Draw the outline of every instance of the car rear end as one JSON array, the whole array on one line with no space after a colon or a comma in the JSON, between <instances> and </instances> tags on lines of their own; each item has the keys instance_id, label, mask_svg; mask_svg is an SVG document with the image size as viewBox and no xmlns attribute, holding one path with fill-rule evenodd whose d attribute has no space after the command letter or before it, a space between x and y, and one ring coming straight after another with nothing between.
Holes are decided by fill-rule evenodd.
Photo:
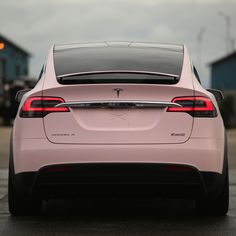
<instances>
[{"instance_id":1,"label":"car rear end","mask_svg":"<svg viewBox=\"0 0 236 236\"><path fill-rule=\"evenodd\" d=\"M224 127L216 101L213 95L202 88L194 74L187 50L184 46L149 44L122 44L110 43L106 44L56 46L50 51L45 68L36 87L23 97L14 126L13 137L14 171L17 177L18 186L23 186L20 191L27 195L36 195L42 198L65 196L99 195L104 194L112 195L116 194L129 195L155 195L173 197L200 198L217 194L220 190L224 163Z\"/></svg>"}]
</instances>

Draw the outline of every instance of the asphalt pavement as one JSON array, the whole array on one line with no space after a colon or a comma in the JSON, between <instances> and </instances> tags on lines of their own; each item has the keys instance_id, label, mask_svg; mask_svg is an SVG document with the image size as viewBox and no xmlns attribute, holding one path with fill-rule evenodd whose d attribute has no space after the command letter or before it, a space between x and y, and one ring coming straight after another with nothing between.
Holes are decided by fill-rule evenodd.
<instances>
[{"instance_id":1,"label":"asphalt pavement","mask_svg":"<svg viewBox=\"0 0 236 236\"><path fill-rule=\"evenodd\" d=\"M10 128L0 128L0 236L17 235L17 236L38 235L208 235L236 235L236 130L231 130L227 132L229 147L230 187L230 207L228 215L224 217L200 217L195 214L193 201L181 200L151 199L123 199L119 198L107 199L103 198L97 199L51 200L44 203L42 215L33 217L11 217L8 211L7 200L7 186L8 140L10 133Z\"/></svg>"}]
</instances>

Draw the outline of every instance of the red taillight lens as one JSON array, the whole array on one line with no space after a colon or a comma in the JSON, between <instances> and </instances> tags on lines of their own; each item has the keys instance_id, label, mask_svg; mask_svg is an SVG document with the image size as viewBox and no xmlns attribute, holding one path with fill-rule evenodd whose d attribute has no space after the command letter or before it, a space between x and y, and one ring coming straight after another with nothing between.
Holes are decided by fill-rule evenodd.
<instances>
[{"instance_id":1,"label":"red taillight lens","mask_svg":"<svg viewBox=\"0 0 236 236\"><path fill-rule=\"evenodd\" d=\"M69 109L66 107L56 107L54 106L65 101L64 100L64 99L56 97L29 97L25 102L21 110L20 115L21 117L28 118L39 117L43 117L49 113L54 112L69 112Z\"/></svg>"},{"instance_id":2,"label":"red taillight lens","mask_svg":"<svg viewBox=\"0 0 236 236\"><path fill-rule=\"evenodd\" d=\"M193 116L194 117L215 117L217 116L217 112L212 102L208 97L194 96L191 96L187 97L176 97L171 101L179 104L183 107L171 107L166 110L169 112L185 112Z\"/></svg>"}]
</instances>

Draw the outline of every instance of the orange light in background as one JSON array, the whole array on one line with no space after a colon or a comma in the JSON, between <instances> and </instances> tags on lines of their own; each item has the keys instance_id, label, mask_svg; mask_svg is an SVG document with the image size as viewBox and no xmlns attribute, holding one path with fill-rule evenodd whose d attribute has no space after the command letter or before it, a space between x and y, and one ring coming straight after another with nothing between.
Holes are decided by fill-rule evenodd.
<instances>
[{"instance_id":1,"label":"orange light in background","mask_svg":"<svg viewBox=\"0 0 236 236\"><path fill-rule=\"evenodd\" d=\"M4 42L1 42L0 40L0 50L2 50L6 47L5 46Z\"/></svg>"}]
</instances>

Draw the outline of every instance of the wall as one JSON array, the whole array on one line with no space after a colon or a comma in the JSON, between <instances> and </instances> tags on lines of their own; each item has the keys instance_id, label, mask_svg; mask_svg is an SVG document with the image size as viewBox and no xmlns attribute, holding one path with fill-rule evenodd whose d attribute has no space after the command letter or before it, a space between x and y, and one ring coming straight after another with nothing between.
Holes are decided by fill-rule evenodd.
<instances>
[{"instance_id":1,"label":"wall","mask_svg":"<svg viewBox=\"0 0 236 236\"><path fill-rule=\"evenodd\" d=\"M212 88L224 90L230 90L235 89L236 91L236 53L235 56L215 64L212 67L211 75L212 81Z\"/></svg>"}]
</instances>

